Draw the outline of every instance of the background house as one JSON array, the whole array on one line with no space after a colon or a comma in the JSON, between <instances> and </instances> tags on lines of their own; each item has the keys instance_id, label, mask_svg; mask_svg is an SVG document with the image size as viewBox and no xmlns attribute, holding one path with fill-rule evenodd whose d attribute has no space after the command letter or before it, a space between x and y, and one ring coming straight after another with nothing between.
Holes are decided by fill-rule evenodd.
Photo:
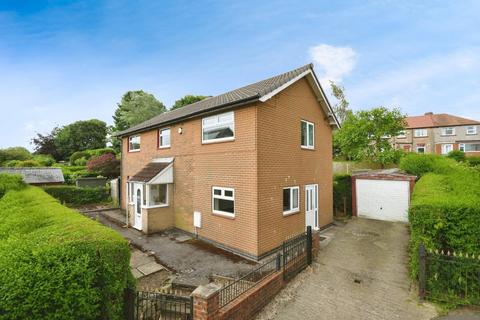
<instances>
[{"instance_id":1,"label":"background house","mask_svg":"<svg viewBox=\"0 0 480 320\"><path fill-rule=\"evenodd\" d=\"M463 150L467 156L480 155L480 122L475 120L468 119L448 114L436 114L429 112L421 116L412 116L406 118L407 124L406 130L394 138L394 146L398 149L420 153L447 154L453 150Z\"/></svg>"},{"instance_id":2,"label":"background house","mask_svg":"<svg viewBox=\"0 0 480 320\"><path fill-rule=\"evenodd\" d=\"M338 124L313 71L312 64L160 115L121 133L122 138L122 193L127 201L121 204L127 211L129 224L147 233L174 227L184 230L226 249L249 258L257 259L277 248L288 237L304 231L307 225L317 228L327 227L332 221L332 131Z\"/></svg>"}]
</instances>

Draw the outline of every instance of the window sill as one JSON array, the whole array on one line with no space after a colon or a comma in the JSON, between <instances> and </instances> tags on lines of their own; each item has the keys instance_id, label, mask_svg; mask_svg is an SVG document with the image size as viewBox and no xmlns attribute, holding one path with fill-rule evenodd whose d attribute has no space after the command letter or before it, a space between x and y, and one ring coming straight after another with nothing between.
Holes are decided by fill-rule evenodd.
<instances>
[{"instance_id":1,"label":"window sill","mask_svg":"<svg viewBox=\"0 0 480 320\"><path fill-rule=\"evenodd\" d=\"M283 212L283 216L285 217L296 214L300 212L300 210L296 210L292 211L287 211Z\"/></svg>"},{"instance_id":2,"label":"window sill","mask_svg":"<svg viewBox=\"0 0 480 320\"><path fill-rule=\"evenodd\" d=\"M447 137L456 136L456 134L442 134L439 136L443 137Z\"/></svg>"},{"instance_id":3,"label":"window sill","mask_svg":"<svg viewBox=\"0 0 480 320\"><path fill-rule=\"evenodd\" d=\"M163 205L148 206L142 206L142 208L147 209L158 208L167 207L170 205L166 204L161 204Z\"/></svg>"},{"instance_id":4,"label":"window sill","mask_svg":"<svg viewBox=\"0 0 480 320\"><path fill-rule=\"evenodd\" d=\"M159 146L158 149L170 149L171 148L170 144L169 146Z\"/></svg>"},{"instance_id":5,"label":"window sill","mask_svg":"<svg viewBox=\"0 0 480 320\"><path fill-rule=\"evenodd\" d=\"M215 143L228 142L235 141L235 137L230 137L232 138L224 138L212 140L206 140L208 141L202 140L202 145L205 144L211 144Z\"/></svg>"},{"instance_id":6,"label":"window sill","mask_svg":"<svg viewBox=\"0 0 480 320\"><path fill-rule=\"evenodd\" d=\"M128 150L128 153L133 153L140 152L140 149L136 149L138 150Z\"/></svg>"},{"instance_id":7,"label":"window sill","mask_svg":"<svg viewBox=\"0 0 480 320\"><path fill-rule=\"evenodd\" d=\"M213 215L229 219L234 220L235 218L235 214L228 213L224 212L216 211L212 211L212 213Z\"/></svg>"},{"instance_id":8,"label":"window sill","mask_svg":"<svg viewBox=\"0 0 480 320\"><path fill-rule=\"evenodd\" d=\"M301 146L301 149L315 151L315 148L313 147Z\"/></svg>"},{"instance_id":9,"label":"window sill","mask_svg":"<svg viewBox=\"0 0 480 320\"><path fill-rule=\"evenodd\" d=\"M466 135L471 136L477 135L477 133L466 133Z\"/></svg>"}]
</instances>

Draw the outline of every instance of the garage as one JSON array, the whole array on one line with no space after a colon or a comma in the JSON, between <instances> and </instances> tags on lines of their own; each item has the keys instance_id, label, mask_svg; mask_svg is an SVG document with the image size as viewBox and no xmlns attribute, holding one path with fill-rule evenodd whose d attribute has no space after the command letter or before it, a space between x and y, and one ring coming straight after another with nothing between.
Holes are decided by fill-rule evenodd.
<instances>
[{"instance_id":1,"label":"garage","mask_svg":"<svg viewBox=\"0 0 480 320\"><path fill-rule=\"evenodd\" d=\"M374 170L366 172L354 173L352 176L352 210L354 216L387 221L393 221L408 222L408 211L411 193L412 192L416 177L402 172L398 169L390 169L386 170Z\"/></svg>"}]
</instances>

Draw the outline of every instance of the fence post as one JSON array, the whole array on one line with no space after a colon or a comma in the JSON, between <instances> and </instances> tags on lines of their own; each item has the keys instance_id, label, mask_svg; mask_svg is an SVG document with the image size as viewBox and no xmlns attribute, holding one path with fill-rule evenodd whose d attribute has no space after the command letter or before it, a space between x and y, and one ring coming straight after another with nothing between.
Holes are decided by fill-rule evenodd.
<instances>
[{"instance_id":1,"label":"fence post","mask_svg":"<svg viewBox=\"0 0 480 320\"><path fill-rule=\"evenodd\" d=\"M426 252L425 247L422 242L419 247L419 268L418 272L419 272L418 276L419 280L419 296L421 300L425 300L426 290Z\"/></svg>"},{"instance_id":2,"label":"fence post","mask_svg":"<svg viewBox=\"0 0 480 320\"><path fill-rule=\"evenodd\" d=\"M134 320L135 300L135 289L130 288L126 288L124 292L124 307L125 319L128 320Z\"/></svg>"},{"instance_id":3,"label":"fence post","mask_svg":"<svg viewBox=\"0 0 480 320\"><path fill-rule=\"evenodd\" d=\"M277 253L276 258L276 271L280 271L281 267L281 254L279 253Z\"/></svg>"},{"instance_id":4,"label":"fence post","mask_svg":"<svg viewBox=\"0 0 480 320\"><path fill-rule=\"evenodd\" d=\"M311 226L307 226L307 234L306 232L307 238L306 247L307 253L306 251L307 257L307 261L308 265L311 265L312 261L312 230Z\"/></svg>"}]
</instances>

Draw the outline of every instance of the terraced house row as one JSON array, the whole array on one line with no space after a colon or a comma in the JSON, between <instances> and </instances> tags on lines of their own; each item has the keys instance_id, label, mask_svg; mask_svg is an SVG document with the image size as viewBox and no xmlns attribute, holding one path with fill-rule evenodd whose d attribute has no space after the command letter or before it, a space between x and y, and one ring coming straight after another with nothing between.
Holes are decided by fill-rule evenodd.
<instances>
[{"instance_id":1,"label":"terraced house row","mask_svg":"<svg viewBox=\"0 0 480 320\"><path fill-rule=\"evenodd\" d=\"M406 151L421 153L447 154L451 151L456 150L464 151L467 156L480 156L480 122L475 120L468 119L448 114L436 114L429 112L421 116L411 116L406 118L407 124L406 130L393 139L394 144L397 149L402 149Z\"/></svg>"},{"instance_id":2,"label":"terraced house row","mask_svg":"<svg viewBox=\"0 0 480 320\"><path fill-rule=\"evenodd\" d=\"M332 130L338 127L338 122L310 64L285 73L160 115L120 133L123 143L122 158L122 206L127 212L127 218L131 226L146 233L151 233L174 227L187 231L218 246L251 259L259 259L278 247L288 237L303 231L307 225L317 229L325 227L332 223Z\"/></svg>"}]
</instances>

